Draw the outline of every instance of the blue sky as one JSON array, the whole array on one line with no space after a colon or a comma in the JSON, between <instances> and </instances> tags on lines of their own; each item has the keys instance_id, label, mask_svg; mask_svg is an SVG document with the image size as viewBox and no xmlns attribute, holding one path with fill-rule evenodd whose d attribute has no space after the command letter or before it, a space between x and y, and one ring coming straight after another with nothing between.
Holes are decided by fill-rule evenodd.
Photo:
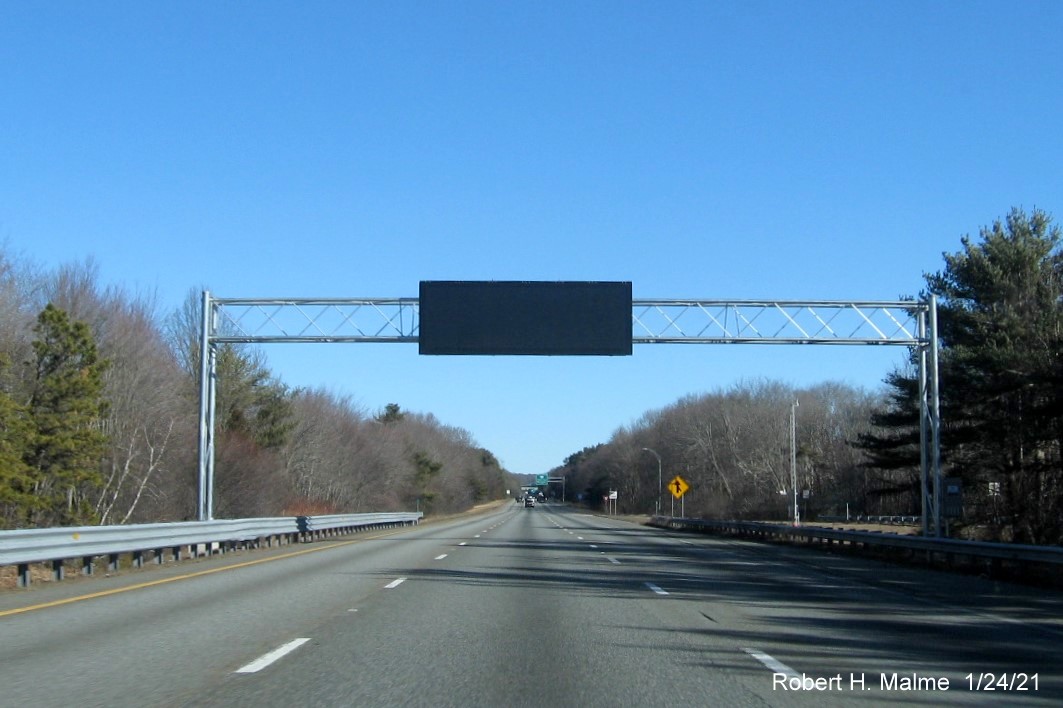
<instances>
[{"instance_id":1,"label":"blue sky","mask_svg":"<svg viewBox=\"0 0 1063 708\"><path fill-rule=\"evenodd\" d=\"M919 293L923 273L941 269L941 255L1015 206L1058 213L1062 188L1063 4L1056 2L612 2L506 2L2 3L0 18L0 235L9 249L47 267L93 257L105 283L156 294L163 313L206 286L218 297L416 297L419 280L631 280L635 298L891 299ZM904 352L882 347L639 346L630 358L417 357L415 345L272 345L265 350L276 374L291 386L323 386L351 396L370 413L393 401L466 429L516 473L544 472L575 450L606 440L615 429L682 396L764 376L802 387L831 379L874 389Z\"/></svg>"}]
</instances>

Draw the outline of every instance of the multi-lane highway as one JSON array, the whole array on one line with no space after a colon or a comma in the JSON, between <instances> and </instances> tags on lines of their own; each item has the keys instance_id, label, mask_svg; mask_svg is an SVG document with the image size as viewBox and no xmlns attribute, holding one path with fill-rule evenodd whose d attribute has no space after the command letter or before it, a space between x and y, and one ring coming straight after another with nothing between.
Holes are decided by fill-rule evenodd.
<instances>
[{"instance_id":1,"label":"multi-lane highway","mask_svg":"<svg viewBox=\"0 0 1063 708\"><path fill-rule=\"evenodd\" d=\"M676 534L549 504L530 509L512 504L483 515L338 540L222 557L135 573L0 593L0 706L383 706L920 705L1060 705L1063 700L1063 595L813 551Z\"/></svg>"}]
</instances>

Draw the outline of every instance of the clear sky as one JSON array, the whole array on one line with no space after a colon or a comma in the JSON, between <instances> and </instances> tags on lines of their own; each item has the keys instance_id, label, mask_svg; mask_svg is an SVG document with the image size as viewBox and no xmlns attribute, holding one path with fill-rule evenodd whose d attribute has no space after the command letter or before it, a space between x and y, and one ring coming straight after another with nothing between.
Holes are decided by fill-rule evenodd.
<instances>
[{"instance_id":1,"label":"clear sky","mask_svg":"<svg viewBox=\"0 0 1063 708\"><path fill-rule=\"evenodd\" d=\"M920 292L923 273L941 269L942 255L1015 206L1045 209L1063 220L1063 2L586 2L300 2L0 2L0 237L10 249L48 268L93 257L105 283L156 295L163 313L206 286L217 297L416 297L419 280L631 280L635 298L891 299ZM765 376L801 387L830 380L874 389L904 354L898 347L640 346L626 358L418 357L415 345L283 345L264 349L275 373L290 386L330 387L374 413L391 401L466 429L515 473L545 472L567 456L679 397Z\"/></svg>"}]
</instances>

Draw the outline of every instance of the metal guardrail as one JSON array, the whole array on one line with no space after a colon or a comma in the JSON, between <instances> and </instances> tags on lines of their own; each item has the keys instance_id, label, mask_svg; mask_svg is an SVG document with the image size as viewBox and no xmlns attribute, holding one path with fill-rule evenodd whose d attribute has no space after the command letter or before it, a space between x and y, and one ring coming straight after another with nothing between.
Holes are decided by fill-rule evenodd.
<instances>
[{"instance_id":1,"label":"metal guardrail","mask_svg":"<svg viewBox=\"0 0 1063 708\"><path fill-rule=\"evenodd\" d=\"M423 512L409 513L378 513L307 516L297 517L301 532L306 533L337 533L345 530L358 528L391 526L397 523L415 523L423 516Z\"/></svg>"},{"instance_id":2,"label":"metal guardrail","mask_svg":"<svg viewBox=\"0 0 1063 708\"><path fill-rule=\"evenodd\" d=\"M900 525L921 526L923 518L919 515L857 515L849 517L841 515L818 515L816 518L817 522L844 523L874 523L886 525Z\"/></svg>"},{"instance_id":3,"label":"metal guardrail","mask_svg":"<svg viewBox=\"0 0 1063 708\"><path fill-rule=\"evenodd\" d=\"M132 564L138 568L144 563L144 553L153 553L156 564L164 562L168 550L173 560L181 560L183 548L189 557L243 547L308 541L354 531L418 523L423 516L422 512L403 512L316 516L304 516L165 523L118 526L86 526L0 531L0 566L18 565L18 586L27 587L30 581L29 564L51 562L53 576L57 581L63 579L65 562L72 559L82 559L82 574L91 575L94 571L96 558L107 556L109 570L117 570L121 554L132 554Z\"/></svg>"},{"instance_id":4,"label":"metal guardrail","mask_svg":"<svg viewBox=\"0 0 1063 708\"><path fill-rule=\"evenodd\" d=\"M1063 563L1063 547L984 542L910 536L888 533L808 527L794 527L788 525L733 521L717 521L657 516L652 519L652 524L660 527L684 530L694 530L770 540L803 540L811 543L838 544L865 548L874 547L924 552L929 560L936 556L942 558L948 564L958 557L987 561L995 565L1005 561L1033 565L1043 564L1059 568Z\"/></svg>"}]
</instances>

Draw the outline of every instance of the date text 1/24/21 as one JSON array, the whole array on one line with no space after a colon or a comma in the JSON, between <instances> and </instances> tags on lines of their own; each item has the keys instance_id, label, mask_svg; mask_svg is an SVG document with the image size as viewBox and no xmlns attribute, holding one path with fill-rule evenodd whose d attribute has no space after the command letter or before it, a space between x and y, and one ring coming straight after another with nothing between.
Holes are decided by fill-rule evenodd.
<instances>
[{"instance_id":1,"label":"date text 1/24/21","mask_svg":"<svg viewBox=\"0 0 1063 708\"><path fill-rule=\"evenodd\" d=\"M970 691L1038 691L1039 676L1037 673L1030 674L1024 673L993 673L988 672L979 674L970 673L965 676Z\"/></svg>"}]
</instances>

